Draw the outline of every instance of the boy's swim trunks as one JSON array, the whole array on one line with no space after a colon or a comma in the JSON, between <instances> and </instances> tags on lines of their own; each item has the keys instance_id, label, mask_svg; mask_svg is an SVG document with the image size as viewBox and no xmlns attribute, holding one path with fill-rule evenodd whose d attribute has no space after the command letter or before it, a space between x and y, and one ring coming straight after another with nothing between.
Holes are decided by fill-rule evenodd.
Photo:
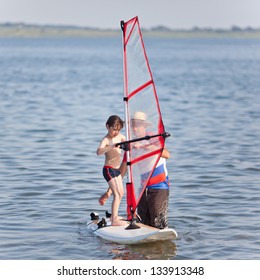
<instances>
[{"instance_id":1,"label":"boy's swim trunks","mask_svg":"<svg viewBox=\"0 0 260 280\"><path fill-rule=\"evenodd\" d=\"M108 182L113 178L118 177L120 175L120 171L119 169L115 169L110 166L104 166L103 169L103 175L106 181Z\"/></svg>"}]
</instances>

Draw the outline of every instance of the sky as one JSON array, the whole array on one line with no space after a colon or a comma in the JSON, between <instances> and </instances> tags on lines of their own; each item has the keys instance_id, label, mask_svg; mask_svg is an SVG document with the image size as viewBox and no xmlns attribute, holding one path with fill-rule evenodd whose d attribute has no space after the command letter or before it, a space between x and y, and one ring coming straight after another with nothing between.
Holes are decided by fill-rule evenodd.
<instances>
[{"instance_id":1,"label":"sky","mask_svg":"<svg viewBox=\"0 0 260 280\"><path fill-rule=\"evenodd\" d=\"M189 29L194 27L207 28L229 28L233 26L238 26L242 28L249 27L260 28L260 0L124 0L23 0L0 0L0 23L11 22L21 22L33 24L46 24L71 25L88 27L109 28L119 28L119 21L126 20L138 15L142 27L149 28L161 25L175 29Z\"/></svg>"}]
</instances>

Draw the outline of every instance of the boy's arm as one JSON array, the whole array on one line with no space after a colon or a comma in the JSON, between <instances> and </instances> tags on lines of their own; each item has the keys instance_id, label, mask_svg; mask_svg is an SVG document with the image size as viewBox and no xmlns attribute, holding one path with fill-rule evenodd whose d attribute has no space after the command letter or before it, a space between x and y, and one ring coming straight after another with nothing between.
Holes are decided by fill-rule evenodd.
<instances>
[{"instance_id":1,"label":"boy's arm","mask_svg":"<svg viewBox=\"0 0 260 280\"><path fill-rule=\"evenodd\" d=\"M99 155L105 154L105 153L114 148L115 148L115 145L110 146L109 143L108 139L105 137L101 142L98 148L97 149L96 154Z\"/></svg>"}]
</instances>

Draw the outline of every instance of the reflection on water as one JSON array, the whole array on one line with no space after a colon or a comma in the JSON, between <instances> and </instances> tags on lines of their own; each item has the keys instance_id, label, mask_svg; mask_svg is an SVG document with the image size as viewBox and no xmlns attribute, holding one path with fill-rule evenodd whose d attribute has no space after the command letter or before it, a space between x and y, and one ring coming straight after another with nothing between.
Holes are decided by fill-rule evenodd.
<instances>
[{"instance_id":1,"label":"reflection on water","mask_svg":"<svg viewBox=\"0 0 260 280\"><path fill-rule=\"evenodd\" d=\"M163 242L157 242L149 244L135 245L129 246L129 250L130 250L144 256L145 259L166 259L164 260L170 259L175 256L176 256L177 248L175 243L171 241L165 241Z\"/></svg>"},{"instance_id":2,"label":"reflection on water","mask_svg":"<svg viewBox=\"0 0 260 280\"><path fill-rule=\"evenodd\" d=\"M155 259L167 260L172 258L176 256L176 253L177 249L175 243L171 241L165 241L161 242L157 242L145 244L127 245L114 245L113 249L110 252L111 255L112 253L113 259L128 260L134 260L138 259L149 260L157 260Z\"/></svg>"}]
</instances>

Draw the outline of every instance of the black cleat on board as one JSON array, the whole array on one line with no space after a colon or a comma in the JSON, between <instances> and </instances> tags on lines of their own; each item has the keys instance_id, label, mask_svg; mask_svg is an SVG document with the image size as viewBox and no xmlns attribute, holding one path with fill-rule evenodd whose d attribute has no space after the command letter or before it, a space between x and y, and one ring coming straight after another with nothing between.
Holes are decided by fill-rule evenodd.
<instances>
[{"instance_id":1,"label":"black cleat on board","mask_svg":"<svg viewBox=\"0 0 260 280\"><path fill-rule=\"evenodd\" d=\"M90 215L92 221L97 220L99 220L99 215L96 213L92 212Z\"/></svg>"},{"instance_id":2,"label":"black cleat on board","mask_svg":"<svg viewBox=\"0 0 260 280\"><path fill-rule=\"evenodd\" d=\"M98 227L99 228L106 227L107 226L107 222L106 222L105 218L101 218L103 219L101 221L97 223Z\"/></svg>"},{"instance_id":3,"label":"black cleat on board","mask_svg":"<svg viewBox=\"0 0 260 280\"><path fill-rule=\"evenodd\" d=\"M111 216L111 212L110 214L107 210L105 213L106 214L106 218L110 218Z\"/></svg>"}]
</instances>

